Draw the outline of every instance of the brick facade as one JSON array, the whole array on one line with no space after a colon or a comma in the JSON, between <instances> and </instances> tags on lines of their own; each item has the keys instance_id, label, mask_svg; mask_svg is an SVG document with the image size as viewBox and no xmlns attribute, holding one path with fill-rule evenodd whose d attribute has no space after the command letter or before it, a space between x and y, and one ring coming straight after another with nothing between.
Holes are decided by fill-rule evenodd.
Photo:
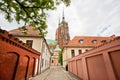
<instances>
[{"instance_id":1,"label":"brick facade","mask_svg":"<svg viewBox=\"0 0 120 80\"><path fill-rule=\"evenodd\" d=\"M38 65L40 58L39 60L40 56L40 53L37 51L29 47L24 43L17 38L14 38L13 35L8 34L8 32L0 29L0 80L28 80L29 78L38 74L39 67L41 65ZM36 66L37 64L38 66Z\"/></svg>"},{"instance_id":2,"label":"brick facade","mask_svg":"<svg viewBox=\"0 0 120 80\"><path fill-rule=\"evenodd\" d=\"M55 36L57 41L58 41L60 48L63 48L64 45L67 45L70 39L70 38L69 32L68 23L63 20L59 25L59 26L56 31L56 36Z\"/></svg>"}]
</instances>

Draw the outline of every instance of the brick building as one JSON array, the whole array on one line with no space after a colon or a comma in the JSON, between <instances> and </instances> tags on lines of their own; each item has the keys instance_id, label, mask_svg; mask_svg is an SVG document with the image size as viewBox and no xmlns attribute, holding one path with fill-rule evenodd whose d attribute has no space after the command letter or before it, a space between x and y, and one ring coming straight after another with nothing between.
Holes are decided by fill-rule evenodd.
<instances>
[{"instance_id":1,"label":"brick building","mask_svg":"<svg viewBox=\"0 0 120 80\"><path fill-rule=\"evenodd\" d=\"M59 53L61 52L61 48L60 50L59 46L58 44L54 50L53 54L51 58L51 65L54 66L60 65L59 60L58 62L59 58Z\"/></svg>"},{"instance_id":2,"label":"brick building","mask_svg":"<svg viewBox=\"0 0 120 80\"><path fill-rule=\"evenodd\" d=\"M55 37L59 44L60 48L63 48L63 45L67 45L70 39L69 30L68 24L65 20L64 14L63 16L62 21L63 22L59 23L58 28L57 28Z\"/></svg>"},{"instance_id":3,"label":"brick building","mask_svg":"<svg viewBox=\"0 0 120 80\"><path fill-rule=\"evenodd\" d=\"M55 40L48 39L46 40L48 45L49 45L49 48L52 54L51 57L51 66L55 66L60 65L59 60L58 62L59 58L59 54L61 51L61 49L60 49L57 41Z\"/></svg>"}]
</instances>

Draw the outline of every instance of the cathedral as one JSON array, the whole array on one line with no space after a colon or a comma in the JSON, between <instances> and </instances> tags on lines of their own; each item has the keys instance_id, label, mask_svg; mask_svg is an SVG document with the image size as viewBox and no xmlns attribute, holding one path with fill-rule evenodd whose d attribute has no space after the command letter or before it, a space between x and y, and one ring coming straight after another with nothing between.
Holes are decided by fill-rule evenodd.
<instances>
[{"instance_id":1,"label":"cathedral","mask_svg":"<svg viewBox=\"0 0 120 80\"><path fill-rule=\"evenodd\" d=\"M50 48L50 50L52 54L51 61L51 65L53 66L62 65L58 62L59 58L59 54L61 51L64 45L67 45L70 40L69 29L68 24L65 20L64 13L63 14L62 21L60 22L59 20L58 28L56 29L55 40L51 40L47 39L47 42Z\"/></svg>"},{"instance_id":2,"label":"cathedral","mask_svg":"<svg viewBox=\"0 0 120 80\"><path fill-rule=\"evenodd\" d=\"M70 39L69 30L68 23L65 21L64 12L63 15L61 23L59 21L59 23L58 27L56 31L55 40L59 42L58 43L61 49L62 48L63 48L64 45L67 45Z\"/></svg>"}]
</instances>

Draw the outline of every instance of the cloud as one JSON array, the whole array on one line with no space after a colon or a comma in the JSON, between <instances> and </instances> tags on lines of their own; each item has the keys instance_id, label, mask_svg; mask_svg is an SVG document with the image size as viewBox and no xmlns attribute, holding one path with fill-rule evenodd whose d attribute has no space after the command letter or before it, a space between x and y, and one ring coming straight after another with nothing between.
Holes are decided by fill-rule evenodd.
<instances>
[{"instance_id":1,"label":"cloud","mask_svg":"<svg viewBox=\"0 0 120 80\"><path fill-rule=\"evenodd\" d=\"M99 31L97 35L99 36L103 33L108 30L109 26L110 27L112 26L110 25L103 27L100 32Z\"/></svg>"},{"instance_id":2,"label":"cloud","mask_svg":"<svg viewBox=\"0 0 120 80\"><path fill-rule=\"evenodd\" d=\"M77 29L77 33L78 31L79 30L79 33L82 33L80 34L73 34L76 35L82 35L80 36L84 35L82 36L86 35L90 36L91 35L97 35L98 33L102 35L101 36L109 35L107 36L109 36L114 33L118 35L120 35L120 31L119 33L118 29L120 25L119 21L120 19L119 12L120 14L120 1L118 0L117 1L113 0L104 0L106 1L100 0L93 0L95 1L87 0L79 0L79 2L74 3L74 5L77 9L77 14L79 14L79 21L76 22L81 22L81 24L77 25L83 28L81 29L79 29L81 30ZM108 28L106 27L109 25L112 24L112 27ZM113 24L118 24L117 26L115 25ZM114 27L116 26L116 28ZM101 33L102 32L104 33Z\"/></svg>"}]
</instances>

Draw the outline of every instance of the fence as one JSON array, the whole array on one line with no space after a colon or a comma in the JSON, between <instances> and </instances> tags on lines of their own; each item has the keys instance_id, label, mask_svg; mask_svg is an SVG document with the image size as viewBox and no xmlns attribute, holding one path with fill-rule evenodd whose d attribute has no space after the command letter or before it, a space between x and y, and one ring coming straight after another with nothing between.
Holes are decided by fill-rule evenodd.
<instances>
[{"instance_id":1,"label":"fence","mask_svg":"<svg viewBox=\"0 0 120 80\"><path fill-rule=\"evenodd\" d=\"M77 56L68 60L68 70L72 73L79 77L80 79L81 80L120 80L120 37L115 38L114 40L109 42L110 43L103 44L87 52Z\"/></svg>"},{"instance_id":2,"label":"fence","mask_svg":"<svg viewBox=\"0 0 120 80\"><path fill-rule=\"evenodd\" d=\"M40 62L39 60L40 56L40 53L29 47L24 43L18 39L13 37L12 35L8 34L8 32L0 29L0 80L27 80L31 77L37 75L38 71L39 73L40 64L39 66Z\"/></svg>"}]
</instances>

